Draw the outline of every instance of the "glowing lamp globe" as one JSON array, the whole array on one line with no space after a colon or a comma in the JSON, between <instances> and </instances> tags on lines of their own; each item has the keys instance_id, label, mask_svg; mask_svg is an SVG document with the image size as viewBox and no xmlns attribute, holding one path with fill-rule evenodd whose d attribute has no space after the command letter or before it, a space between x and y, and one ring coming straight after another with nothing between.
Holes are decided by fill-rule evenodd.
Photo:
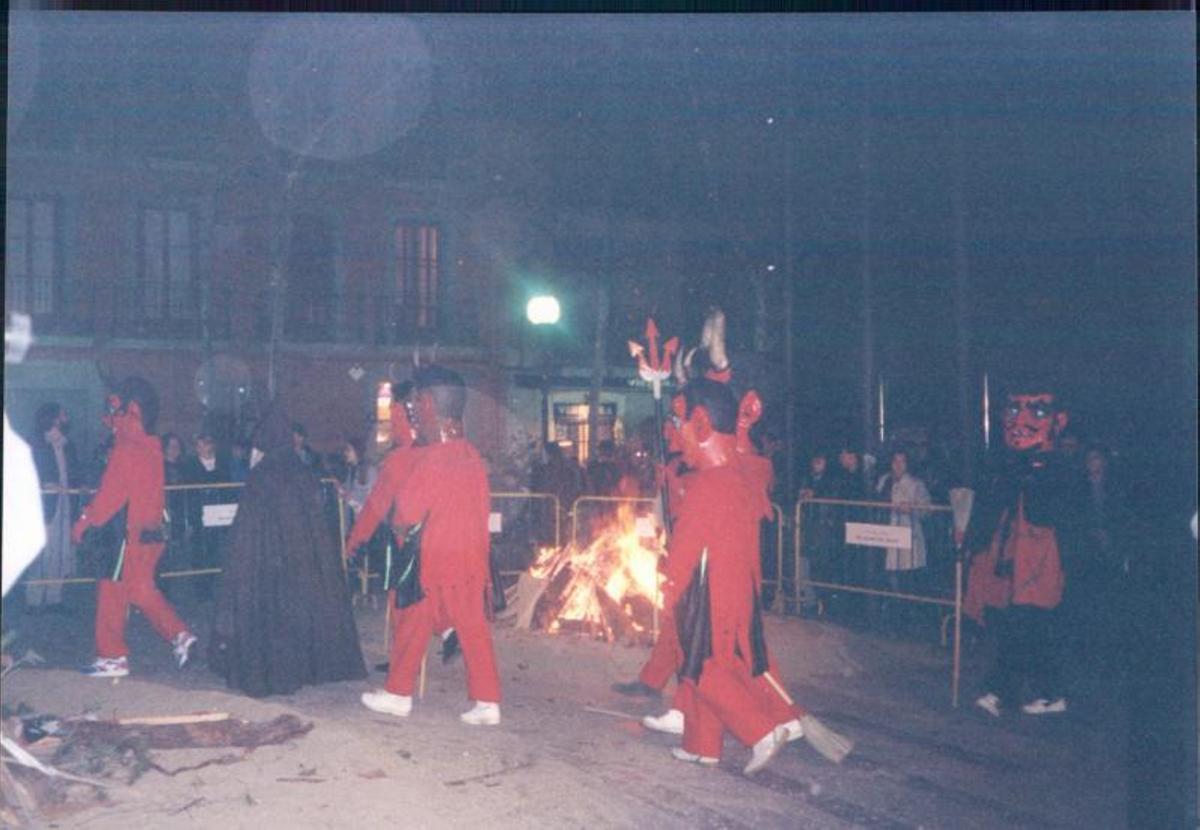
<instances>
[{"instance_id":1,"label":"glowing lamp globe","mask_svg":"<svg viewBox=\"0 0 1200 830\"><path fill-rule=\"evenodd\" d=\"M546 295L539 295L531 298L528 302L526 308L527 320L534 325L553 325L559 321L561 312L559 303L554 296Z\"/></svg>"}]
</instances>

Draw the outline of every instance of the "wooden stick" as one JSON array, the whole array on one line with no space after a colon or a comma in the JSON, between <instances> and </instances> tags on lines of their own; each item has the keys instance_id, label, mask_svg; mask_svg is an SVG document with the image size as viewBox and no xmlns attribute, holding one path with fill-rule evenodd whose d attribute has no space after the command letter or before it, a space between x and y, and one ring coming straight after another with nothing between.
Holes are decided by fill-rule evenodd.
<instances>
[{"instance_id":1,"label":"wooden stick","mask_svg":"<svg viewBox=\"0 0 1200 830\"><path fill-rule=\"evenodd\" d=\"M232 716L227 712L211 712L182 715L136 716L116 719L116 723L120 725L171 725L215 722L227 720Z\"/></svg>"},{"instance_id":2,"label":"wooden stick","mask_svg":"<svg viewBox=\"0 0 1200 830\"><path fill-rule=\"evenodd\" d=\"M422 658L420 670L418 690L418 697L423 699L425 693L427 664L428 650L427 650Z\"/></svg>"},{"instance_id":3,"label":"wooden stick","mask_svg":"<svg viewBox=\"0 0 1200 830\"><path fill-rule=\"evenodd\" d=\"M605 709L597 707L585 706L584 711L596 713L624 719L641 721L641 716L619 711Z\"/></svg>"},{"instance_id":4,"label":"wooden stick","mask_svg":"<svg viewBox=\"0 0 1200 830\"><path fill-rule=\"evenodd\" d=\"M762 673L772 687L789 706L793 706L795 705L793 700L782 687L769 671Z\"/></svg>"},{"instance_id":5,"label":"wooden stick","mask_svg":"<svg viewBox=\"0 0 1200 830\"><path fill-rule=\"evenodd\" d=\"M958 708L961 664L961 640L963 573L963 563L961 557L956 561L955 572L954 637L953 642L952 675L952 704L953 708Z\"/></svg>"},{"instance_id":6,"label":"wooden stick","mask_svg":"<svg viewBox=\"0 0 1200 830\"><path fill-rule=\"evenodd\" d=\"M393 607L392 596L392 592L389 591L385 593L386 599L384 642L384 652L390 656L391 636Z\"/></svg>"}]
</instances>

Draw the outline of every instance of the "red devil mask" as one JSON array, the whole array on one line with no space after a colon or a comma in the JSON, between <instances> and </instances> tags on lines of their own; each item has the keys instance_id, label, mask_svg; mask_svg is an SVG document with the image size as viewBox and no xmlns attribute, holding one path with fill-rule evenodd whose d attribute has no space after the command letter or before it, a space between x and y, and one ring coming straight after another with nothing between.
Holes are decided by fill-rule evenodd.
<instances>
[{"instance_id":1,"label":"red devil mask","mask_svg":"<svg viewBox=\"0 0 1200 830\"><path fill-rule=\"evenodd\" d=\"M416 438L416 434L408 413L408 402L404 400L392 400L390 406L390 425L393 442L397 448L406 448L414 445Z\"/></svg>"},{"instance_id":2,"label":"red devil mask","mask_svg":"<svg viewBox=\"0 0 1200 830\"><path fill-rule=\"evenodd\" d=\"M136 401L124 402L117 394L110 394L106 401L106 412L102 417L102 422L113 431L115 439L119 440L144 431L142 424L142 416L140 406Z\"/></svg>"},{"instance_id":3,"label":"red devil mask","mask_svg":"<svg viewBox=\"0 0 1200 830\"><path fill-rule=\"evenodd\" d=\"M1003 423L1005 443L1010 450L1021 453L1039 453L1053 450L1058 435L1068 422L1067 412L1057 410L1054 395L1049 393L1029 394L1021 393L1009 395L1003 413Z\"/></svg>"},{"instance_id":4,"label":"red devil mask","mask_svg":"<svg viewBox=\"0 0 1200 830\"><path fill-rule=\"evenodd\" d=\"M737 453L735 435L718 432L713 425L708 410L703 406L695 406L690 414L680 427L679 434L685 463L690 467L702 470L726 465L732 463Z\"/></svg>"},{"instance_id":5,"label":"red devil mask","mask_svg":"<svg viewBox=\"0 0 1200 830\"><path fill-rule=\"evenodd\" d=\"M762 404L761 400L755 391L751 390L744 395L739 404L736 432L736 445L738 453L749 454L755 454L756 450L750 437L750 431L753 426L760 419L762 412Z\"/></svg>"}]
</instances>

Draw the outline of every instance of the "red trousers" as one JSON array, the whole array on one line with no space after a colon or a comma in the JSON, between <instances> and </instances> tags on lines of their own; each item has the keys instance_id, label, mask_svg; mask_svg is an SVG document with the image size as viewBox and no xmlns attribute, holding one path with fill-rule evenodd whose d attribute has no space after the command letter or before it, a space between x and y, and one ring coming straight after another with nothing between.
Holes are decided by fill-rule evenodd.
<instances>
[{"instance_id":1,"label":"red trousers","mask_svg":"<svg viewBox=\"0 0 1200 830\"><path fill-rule=\"evenodd\" d=\"M702 756L720 758L725 730L745 745L751 746L769 734L780 722L766 709L761 691L756 688L747 666L738 658L724 659L711 658L705 661L698 684L688 680L679 684L675 699L685 718L683 749Z\"/></svg>"},{"instance_id":2,"label":"red trousers","mask_svg":"<svg viewBox=\"0 0 1200 830\"><path fill-rule=\"evenodd\" d=\"M497 703L501 701L500 684L490 628L484 609L484 588L479 585L455 585L427 590L424 600L394 613L394 634L390 652L390 665L385 689L392 694L412 696L417 674L432 635L452 626L457 632L466 669L468 698L472 700Z\"/></svg>"},{"instance_id":3,"label":"red trousers","mask_svg":"<svg viewBox=\"0 0 1200 830\"><path fill-rule=\"evenodd\" d=\"M124 636L128 606L132 605L140 610L157 633L169 642L187 628L155 585L154 577L158 561L164 550L164 544L145 545L140 543L127 542L121 579L117 581L102 579L98 581L97 607L95 621L96 656L103 658L123 657L129 655Z\"/></svg>"},{"instance_id":4,"label":"red trousers","mask_svg":"<svg viewBox=\"0 0 1200 830\"><path fill-rule=\"evenodd\" d=\"M639 675L639 681L647 686L661 691L666 685L670 678L677 670L682 659L678 642L678 636L673 617L669 612L664 611L659 617L659 635L649 656Z\"/></svg>"},{"instance_id":5,"label":"red trousers","mask_svg":"<svg viewBox=\"0 0 1200 830\"><path fill-rule=\"evenodd\" d=\"M787 703L790 696L783 685L778 668L772 658L768 657L768 668L767 673L752 678L752 687L757 702L776 724L782 724L794 719L798 720L806 715L807 711L797 703ZM768 673L779 688L775 687L768 678Z\"/></svg>"}]
</instances>

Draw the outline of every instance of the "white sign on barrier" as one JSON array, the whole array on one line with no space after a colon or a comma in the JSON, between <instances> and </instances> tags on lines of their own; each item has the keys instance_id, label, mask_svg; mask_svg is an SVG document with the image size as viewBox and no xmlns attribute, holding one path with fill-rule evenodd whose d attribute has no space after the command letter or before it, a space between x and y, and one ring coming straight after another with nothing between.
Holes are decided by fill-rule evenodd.
<instances>
[{"instance_id":1,"label":"white sign on barrier","mask_svg":"<svg viewBox=\"0 0 1200 830\"><path fill-rule=\"evenodd\" d=\"M643 539L652 539L657 537L657 524L655 516L638 516L635 520L636 537Z\"/></svg>"},{"instance_id":2,"label":"white sign on barrier","mask_svg":"<svg viewBox=\"0 0 1200 830\"><path fill-rule=\"evenodd\" d=\"M911 536L912 532L910 527L863 523L847 522L845 526L845 540L847 544L853 544L876 547L910 549L912 545Z\"/></svg>"},{"instance_id":3,"label":"white sign on barrier","mask_svg":"<svg viewBox=\"0 0 1200 830\"><path fill-rule=\"evenodd\" d=\"M202 522L204 527L224 527L232 524L238 508L238 503L227 503L225 504L204 505L202 509Z\"/></svg>"},{"instance_id":4,"label":"white sign on barrier","mask_svg":"<svg viewBox=\"0 0 1200 830\"><path fill-rule=\"evenodd\" d=\"M498 512L489 512L488 527L489 533L497 534L502 532L502 514Z\"/></svg>"}]
</instances>

